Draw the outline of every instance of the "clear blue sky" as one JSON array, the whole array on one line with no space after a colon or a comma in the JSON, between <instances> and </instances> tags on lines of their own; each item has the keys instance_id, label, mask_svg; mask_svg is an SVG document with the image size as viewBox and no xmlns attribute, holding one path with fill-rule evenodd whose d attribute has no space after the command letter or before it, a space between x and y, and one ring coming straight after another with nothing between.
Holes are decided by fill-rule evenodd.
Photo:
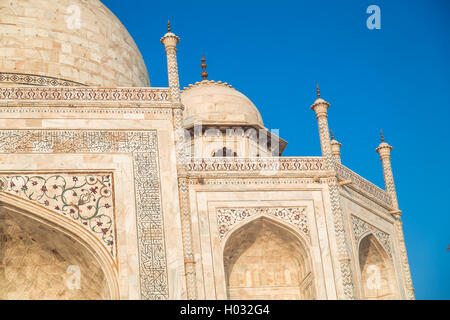
<instances>
[{"instance_id":1,"label":"clear blue sky","mask_svg":"<svg viewBox=\"0 0 450 320\"><path fill-rule=\"evenodd\" d=\"M182 87L200 80L200 58L203 51L206 55L210 79L228 82L249 97L259 109L268 128L279 128L281 137L289 142L284 155L291 156L321 155L316 120L309 107L315 99L315 83L319 81L323 98L330 102L329 123L337 138L342 144L342 160L345 165L380 186L384 187L381 165L375 149L379 143L379 129L383 129L387 142L394 146L392 162L400 206L403 211L404 228L413 281L418 299L450 299L450 253L445 250L450 244L449 168L450 146L449 140L450 96L450 0L368 1L333 0L305 1L266 1L228 0L224 1L102 0L118 16L134 38L146 61L152 86L167 86L167 72L164 52L159 40L166 31L167 18L171 20L173 31L183 39L179 46L179 67ZM366 8L374 3L381 8L381 30L369 30L366 26Z\"/></svg>"}]
</instances>

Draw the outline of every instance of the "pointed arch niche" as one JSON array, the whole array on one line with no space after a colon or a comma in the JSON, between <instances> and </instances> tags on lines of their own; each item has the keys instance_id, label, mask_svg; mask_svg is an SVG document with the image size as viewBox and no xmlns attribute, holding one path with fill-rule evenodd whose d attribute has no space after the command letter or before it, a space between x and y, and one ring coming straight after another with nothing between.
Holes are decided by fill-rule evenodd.
<instances>
[{"instance_id":1,"label":"pointed arch niche","mask_svg":"<svg viewBox=\"0 0 450 320\"><path fill-rule=\"evenodd\" d=\"M82 229L76 230L77 226L70 230L52 220L49 214L49 220L42 217L46 212L25 202L21 203L16 207L4 202L6 196L2 195L0 205L0 299L17 300L37 300L64 300L75 299L79 300L102 299L117 299L117 284L112 280L112 274L105 265L106 257L100 257L99 253L101 249L95 248L87 237L82 233ZM76 280L78 273L80 281L78 285Z\"/></svg>"},{"instance_id":2,"label":"pointed arch niche","mask_svg":"<svg viewBox=\"0 0 450 320\"><path fill-rule=\"evenodd\" d=\"M233 300L238 299L254 299L258 300L275 299L315 299L311 264L305 243L294 232L270 219L261 217L246 224L237 230L229 237L224 249L224 264L228 298Z\"/></svg>"},{"instance_id":3,"label":"pointed arch niche","mask_svg":"<svg viewBox=\"0 0 450 320\"><path fill-rule=\"evenodd\" d=\"M361 284L364 299L377 300L390 300L398 298L397 288L397 284L391 259L377 239L372 233L370 233L362 238L359 244L359 263L362 283Z\"/></svg>"}]
</instances>

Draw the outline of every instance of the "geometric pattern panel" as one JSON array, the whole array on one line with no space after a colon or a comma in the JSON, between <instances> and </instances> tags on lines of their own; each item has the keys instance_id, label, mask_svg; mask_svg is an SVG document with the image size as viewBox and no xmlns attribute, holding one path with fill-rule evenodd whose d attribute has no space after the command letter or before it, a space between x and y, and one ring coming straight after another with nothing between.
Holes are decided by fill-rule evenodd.
<instances>
[{"instance_id":1,"label":"geometric pattern panel","mask_svg":"<svg viewBox=\"0 0 450 320\"><path fill-rule=\"evenodd\" d=\"M0 174L0 191L4 192L37 204L70 219L88 231L98 240L117 263L116 227L115 218L113 177L111 173L89 173L85 174L79 173L48 173L40 172L33 174Z\"/></svg>"},{"instance_id":2,"label":"geometric pattern panel","mask_svg":"<svg viewBox=\"0 0 450 320\"><path fill-rule=\"evenodd\" d=\"M306 207L285 207L277 208L271 207L267 208L263 207L258 208L221 208L217 209L217 216L219 232L219 240L222 241L231 229L237 224L251 217L260 216L269 216L274 217L290 224L310 241L310 231L306 211Z\"/></svg>"},{"instance_id":3,"label":"geometric pattern panel","mask_svg":"<svg viewBox=\"0 0 450 320\"><path fill-rule=\"evenodd\" d=\"M131 154L133 158L134 176L134 181L136 193L136 205L141 295L141 299L168 299L168 288L166 254L164 236L163 214L162 209L159 164L159 154L157 134L156 130L129 131L125 130L0 130L0 153L8 154L15 153L57 153L61 154L94 153L120 153Z\"/></svg>"},{"instance_id":4,"label":"geometric pattern panel","mask_svg":"<svg viewBox=\"0 0 450 320\"><path fill-rule=\"evenodd\" d=\"M8 83L17 84L17 83L29 85L46 86L60 86L71 87L84 86L83 84L68 80L60 79L53 77L44 76L40 75L28 74L14 73L4 72L0 72L0 82L4 83Z\"/></svg>"},{"instance_id":5,"label":"geometric pattern panel","mask_svg":"<svg viewBox=\"0 0 450 320\"><path fill-rule=\"evenodd\" d=\"M351 215L351 219L354 238L356 245L362 237L367 235L368 233L372 233L377 239L383 247L391 259L392 257L391 240L389 234L382 231L368 223L364 221L353 215Z\"/></svg>"}]
</instances>

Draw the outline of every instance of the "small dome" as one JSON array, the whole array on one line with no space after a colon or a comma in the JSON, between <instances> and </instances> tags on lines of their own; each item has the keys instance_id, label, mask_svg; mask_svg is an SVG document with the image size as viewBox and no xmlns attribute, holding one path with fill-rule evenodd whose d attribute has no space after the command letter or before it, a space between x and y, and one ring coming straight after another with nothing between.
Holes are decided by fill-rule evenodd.
<instances>
[{"instance_id":1,"label":"small dome","mask_svg":"<svg viewBox=\"0 0 450 320\"><path fill-rule=\"evenodd\" d=\"M115 15L98 0L28 0L14 1L0 0L0 10L1 14L0 27L1 36L0 43L0 86L18 85L71 86L85 85L92 86L144 87L150 85L149 79L145 63L133 39Z\"/></svg>"},{"instance_id":2,"label":"small dome","mask_svg":"<svg viewBox=\"0 0 450 320\"><path fill-rule=\"evenodd\" d=\"M382 141L378 147L377 150L379 149L388 148L392 150L394 148L387 143L383 141Z\"/></svg>"},{"instance_id":3,"label":"small dome","mask_svg":"<svg viewBox=\"0 0 450 320\"><path fill-rule=\"evenodd\" d=\"M341 146L341 142L340 144L337 140L333 139L330 141L331 145L336 145Z\"/></svg>"},{"instance_id":4,"label":"small dome","mask_svg":"<svg viewBox=\"0 0 450 320\"><path fill-rule=\"evenodd\" d=\"M328 102L323 99L319 97L319 98L315 100L314 104L319 104L323 103L328 104Z\"/></svg>"},{"instance_id":5,"label":"small dome","mask_svg":"<svg viewBox=\"0 0 450 320\"><path fill-rule=\"evenodd\" d=\"M181 96L182 102L185 108L184 117L184 126L187 127L196 123L220 125L248 125L263 128L264 126L262 118L256 106L244 95L226 83L218 82L207 80L202 81L190 86L183 91Z\"/></svg>"}]
</instances>

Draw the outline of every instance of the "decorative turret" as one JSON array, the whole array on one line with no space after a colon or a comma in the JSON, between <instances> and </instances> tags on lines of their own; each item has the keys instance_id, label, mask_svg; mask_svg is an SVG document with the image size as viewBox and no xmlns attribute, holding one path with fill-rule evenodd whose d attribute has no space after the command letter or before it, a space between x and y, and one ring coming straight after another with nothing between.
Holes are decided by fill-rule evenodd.
<instances>
[{"instance_id":1,"label":"decorative turret","mask_svg":"<svg viewBox=\"0 0 450 320\"><path fill-rule=\"evenodd\" d=\"M381 133L381 142L376 151L380 155L381 163L382 161L383 172L386 190L391 197L392 201L392 205L394 210L390 212L394 218L394 225L396 234L396 238L398 243L402 262L404 278L406 286L406 294L409 300L415 299L414 292L409 265L403 231L401 216L402 212L399 208L395 185L392 171L390 154L393 148L392 146L385 142L382 130Z\"/></svg>"},{"instance_id":2,"label":"decorative turret","mask_svg":"<svg viewBox=\"0 0 450 320\"><path fill-rule=\"evenodd\" d=\"M339 185L337 179L333 179L328 183L331 200L333 204L333 216L335 217L334 226L336 236L336 240L338 244L338 256L339 268L341 273L342 281L341 285L345 294L345 299L355 299L353 279L351 268L351 258L350 249L348 245L349 241L348 237L345 232L344 219L345 214L342 209L340 202L340 198ZM329 128L327 117L328 119L327 111L330 106L330 104L321 98L319 87L317 83L317 98L311 108L315 112L318 123L319 132L322 154L327 169L335 171L336 166L336 162L332 152Z\"/></svg>"},{"instance_id":3,"label":"decorative turret","mask_svg":"<svg viewBox=\"0 0 450 320\"><path fill-rule=\"evenodd\" d=\"M333 157L336 162L340 164L341 162L341 157L340 149L342 145L341 143L340 143L334 138L333 131L331 131L331 137L332 139L330 143L331 145L331 150Z\"/></svg>"},{"instance_id":4,"label":"decorative turret","mask_svg":"<svg viewBox=\"0 0 450 320\"><path fill-rule=\"evenodd\" d=\"M320 93L319 85L317 83L317 98L311 108L316 114L316 117L318 121L319 132L322 154L325 160L326 164L329 168L334 168L334 161L331 149L331 145L330 136L327 117L328 119L327 111L330 105L330 104L321 98Z\"/></svg>"},{"instance_id":5,"label":"decorative turret","mask_svg":"<svg viewBox=\"0 0 450 320\"><path fill-rule=\"evenodd\" d=\"M385 142L384 137L381 130L381 142L376 151L380 155L381 163L382 161L383 172L386 190L390 195L392 199L392 202L394 210L393 214L401 214L401 211L399 209L396 191L392 170L391 163L391 158L390 154L393 148L392 146Z\"/></svg>"},{"instance_id":6,"label":"decorative turret","mask_svg":"<svg viewBox=\"0 0 450 320\"><path fill-rule=\"evenodd\" d=\"M176 104L181 105L181 101L179 79L177 61L177 45L180 41L180 38L171 32L171 28L170 21L168 21L168 32L161 38L161 42L165 47L167 57L168 73L169 86L171 90L172 98L172 102Z\"/></svg>"}]
</instances>

